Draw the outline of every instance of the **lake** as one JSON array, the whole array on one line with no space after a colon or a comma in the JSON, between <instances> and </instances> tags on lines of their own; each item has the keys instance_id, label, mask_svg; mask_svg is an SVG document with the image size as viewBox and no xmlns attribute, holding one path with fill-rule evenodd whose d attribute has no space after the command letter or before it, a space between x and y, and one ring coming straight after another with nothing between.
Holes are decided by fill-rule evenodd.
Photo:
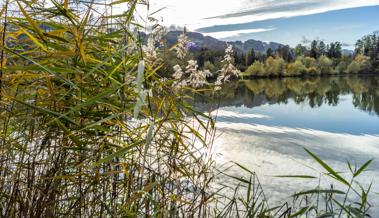
<instances>
[{"instance_id":1,"label":"lake","mask_svg":"<svg viewBox=\"0 0 379 218\"><path fill-rule=\"evenodd\" d=\"M272 207L283 200L291 200L290 196L297 191L315 188L319 183L318 179L313 180L278 178L277 175L308 175L321 177L321 186L328 188L333 183L335 188L340 185L320 173L324 171L304 150L303 146L315 153L326 162L344 175L349 171L346 163L346 159L359 166L371 159L375 159L368 171L363 173L359 181L364 185L368 186L370 182L374 183L371 198L377 207L379 203L379 190L379 76L334 76L332 77L262 79L241 81L228 84L221 90L217 97L213 97L210 102L210 96L201 96L196 99L197 106L203 110L211 112L217 119L218 134L214 144L216 163L220 166L230 161L235 161L256 172L261 182L266 195ZM237 168L233 168L231 173L238 175L243 173ZM373 209L378 212L378 207Z\"/></svg>"}]
</instances>

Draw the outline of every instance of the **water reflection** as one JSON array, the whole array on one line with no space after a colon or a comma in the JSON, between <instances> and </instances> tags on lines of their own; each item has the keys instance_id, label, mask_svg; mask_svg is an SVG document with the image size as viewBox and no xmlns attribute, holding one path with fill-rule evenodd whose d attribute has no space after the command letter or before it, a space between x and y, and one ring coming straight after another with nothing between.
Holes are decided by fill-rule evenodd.
<instances>
[{"instance_id":1,"label":"water reflection","mask_svg":"<svg viewBox=\"0 0 379 218\"><path fill-rule=\"evenodd\" d=\"M219 101L221 107L226 106L245 106L250 108L266 104L278 104L282 103L287 104L290 98L297 104L308 104L311 108L320 107L324 104L335 106L339 104L341 95L352 94L352 102L355 107L365 111L379 115L379 76L337 76L335 77L322 77L300 78L267 79L247 80L228 84L218 93L219 97L210 99L210 96L206 94L197 98L197 104L204 109L212 104L209 104L210 100L217 104Z\"/></svg>"},{"instance_id":2,"label":"water reflection","mask_svg":"<svg viewBox=\"0 0 379 218\"><path fill-rule=\"evenodd\" d=\"M346 172L346 158L361 165L370 159L374 159L369 171L362 174L360 182L367 186L373 181L373 192L379 192L379 126L379 76L338 76L330 77L267 79L251 80L232 83L227 85L216 97L209 93L196 97L196 104L200 109L211 112L217 119L218 136L215 142L215 151L218 155L216 161L220 166L229 161L235 161L256 172L260 177L262 183L271 202L278 202L289 198L295 191L311 189L319 184L318 180L309 181L273 178L273 175L310 175L318 177L323 170L303 151L302 146L307 147L340 172ZM373 195L374 211L379 213L379 198ZM322 186L327 187L333 182L324 176L321 181ZM231 173L238 175L241 171L237 170Z\"/></svg>"}]
</instances>

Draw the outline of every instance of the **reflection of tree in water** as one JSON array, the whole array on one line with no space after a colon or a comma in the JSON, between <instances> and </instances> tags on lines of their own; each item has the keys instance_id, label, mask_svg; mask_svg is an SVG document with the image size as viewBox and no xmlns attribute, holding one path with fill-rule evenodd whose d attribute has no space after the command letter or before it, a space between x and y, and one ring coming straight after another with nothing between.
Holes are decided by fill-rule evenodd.
<instances>
[{"instance_id":1,"label":"reflection of tree in water","mask_svg":"<svg viewBox=\"0 0 379 218\"><path fill-rule=\"evenodd\" d=\"M319 107L325 104L333 106L338 105L341 95L353 94L353 105L362 110L370 112L374 112L379 115L379 77L369 76L337 76L333 77L292 78L274 79L263 79L249 80L231 83L224 87L216 96L212 98L210 92L196 98L197 106L201 108L207 107L211 104L213 108L216 103L220 103L220 106L239 106L244 105L247 107L253 107L265 104L286 104L290 98L297 104L307 104L311 107Z\"/></svg>"},{"instance_id":2,"label":"reflection of tree in water","mask_svg":"<svg viewBox=\"0 0 379 218\"><path fill-rule=\"evenodd\" d=\"M379 99L378 95L370 95L367 91L366 93L358 94L354 94L353 97L353 105L358 108L362 110L372 112L376 112L379 116Z\"/></svg>"}]
</instances>

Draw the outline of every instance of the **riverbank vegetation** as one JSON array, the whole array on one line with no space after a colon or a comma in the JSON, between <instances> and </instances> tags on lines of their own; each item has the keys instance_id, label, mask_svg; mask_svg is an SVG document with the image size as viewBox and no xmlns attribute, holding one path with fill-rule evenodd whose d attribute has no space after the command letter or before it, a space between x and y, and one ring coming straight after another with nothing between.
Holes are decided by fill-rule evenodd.
<instances>
[{"instance_id":1,"label":"riverbank vegetation","mask_svg":"<svg viewBox=\"0 0 379 218\"><path fill-rule=\"evenodd\" d=\"M246 167L235 164L247 173L245 178L228 175L226 169L217 169L213 159L212 146L216 135L215 120L204 112L198 111L189 102L202 87L215 91L239 73L233 62L233 49L228 46L216 75L199 66L197 61L187 57L187 42L185 34L181 35L178 44L168 50L177 57L177 63L169 68L176 73L168 77L164 77L167 58L160 48L162 28L151 12L141 22L135 12L138 6L148 7L148 1L126 0L109 2L103 1L50 1L6 0L0 11L1 19L0 132L0 212L2 217L273 217L323 216L348 217L365 216L371 207L368 195L370 187L360 187L354 180L369 166L370 161L357 168L349 164L351 174L346 177L331 168L314 154L306 150L313 159L322 166L327 176L344 185L342 190L319 187L309 191L300 190L293 195L294 203L283 202L280 206L269 205L256 175ZM144 45L138 33L142 30L152 32ZM225 177L233 178L236 183L232 186L216 182ZM209 84L207 78L211 73L215 80L215 84ZM121 5L125 12L117 12L112 8ZM325 198L324 204L307 200ZM318 179L312 176L296 176L305 179ZM353 203L352 199L359 199L358 203Z\"/></svg>"},{"instance_id":2,"label":"riverbank vegetation","mask_svg":"<svg viewBox=\"0 0 379 218\"><path fill-rule=\"evenodd\" d=\"M373 33L363 37L356 42L355 51L343 49L341 42L333 42L328 44L320 40L314 40L308 45L299 44L293 48L287 45L279 45L277 49L268 48L265 52L257 51L253 48L247 51L242 51L234 47L233 59L235 66L242 72L241 76L246 77L275 77L298 76L312 76L342 74L375 73L379 73L379 42L379 35L377 31ZM196 42L191 42L190 47L192 47L190 55L192 59L197 60L200 69L205 69L214 72L221 69L223 54L219 52L218 48L205 48L197 47ZM175 59L166 59L166 66L175 66ZM168 50L166 53L167 57L173 57ZM165 72L172 72L169 67Z\"/></svg>"},{"instance_id":3,"label":"riverbank vegetation","mask_svg":"<svg viewBox=\"0 0 379 218\"><path fill-rule=\"evenodd\" d=\"M284 54L283 49L279 49L274 55L271 51L267 51L266 59L254 61L246 70L242 75L244 76L267 77L300 76L331 75L336 74L353 74L364 73L379 72L378 66L379 54L379 35L375 33L374 34L366 36L356 44L356 49L354 54L344 55L342 53L341 43L337 42L326 45L323 41L318 41L314 40L311 44L310 49L300 44L293 49L286 49Z\"/></svg>"}]
</instances>

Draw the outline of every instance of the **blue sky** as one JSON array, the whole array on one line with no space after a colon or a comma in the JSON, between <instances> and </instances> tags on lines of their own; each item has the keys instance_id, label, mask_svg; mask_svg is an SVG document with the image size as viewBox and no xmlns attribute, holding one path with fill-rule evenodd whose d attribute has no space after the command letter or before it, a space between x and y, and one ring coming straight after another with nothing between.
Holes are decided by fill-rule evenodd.
<instances>
[{"instance_id":1,"label":"blue sky","mask_svg":"<svg viewBox=\"0 0 379 218\"><path fill-rule=\"evenodd\" d=\"M264 41L274 41L294 46L303 40L304 37L309 40L318 39L324 39L326 42L337 41L344 43L347 47L351 48L357 39L376 30L379 30L379 0L264 0L159 0L151 2L150 9L150 14L159 9L164 8L158 13L154 13L155 17L162 18L163 24L167 26L174 25L183 27L184 26L191 30L195 30L222 40L239 40L256 39Z\"/></svg>"},{"instance_id":2,"label":"blue sky","mask_svg":"<svg viewBox=\"0 0 379 218\"><path fill-rule=\"evenodd\" d=\"M251 38L266 41L273 41L288 44L294 46L306 39L310 40L315 39L320 39L328 42L335 41L340 41L347 47L353 47L356 41L364 35L379 30L379 6L372 6L370 7L363 7L331 11L318 14L290 17L292 18L282 18L236 24L212 26L198 29L198 31L215 36L220 35L218 38L226 40L240 40L244 41ZM248 30L251 29L258 29L267 30L254 33L240 33L239 30ZM231 34L222 36L219 31L233 33Z\"/></svg>"}]
</instances>

